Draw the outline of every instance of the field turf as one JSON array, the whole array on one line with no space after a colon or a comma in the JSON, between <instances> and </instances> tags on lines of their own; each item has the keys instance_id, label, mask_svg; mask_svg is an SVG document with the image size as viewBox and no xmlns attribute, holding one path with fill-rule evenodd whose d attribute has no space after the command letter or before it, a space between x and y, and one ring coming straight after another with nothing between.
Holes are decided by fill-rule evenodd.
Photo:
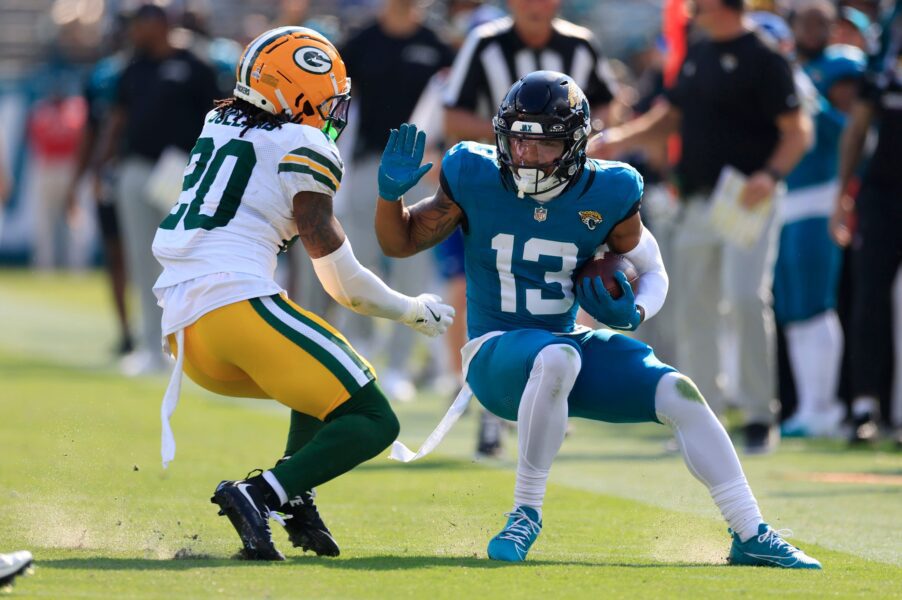
<instances>
[{"instance_id":1,"label":"field turf","mask_svg":"<svg viewBox=\"0 0 902 600\"><path fill-rule=\"evenodd\" d=\"M601 598L820 597L902 598L902 455L888 446L849 452L838 442L785 442L776 455L742 459L766 518L777 528L793 528L795 542L824 563L823 573L726 566L729 538L703 487L688 474L679 457L665 452L666 431L662 426L612 426L577 420L554 469L545 508L545 528L525 565L502 565L486 560L485 544L503 523L502 513L510 508L513 480L514 439L509 435L506 459L486 466L470 460L476 418L467 415L435 454L406 467L380 457L319 490L319 509L343 548L341 558L321 559L293 550L276 524L276 542L290 560L279 564L253 564L229 559L238 546L237 536L208 499L217 482L270 464L280 453L287 424L286 411L270 402L221 399L188 383L173 422L178 444L177 460L165 472L159 464L159 403L166 377L122 378L108 354L114 340L107 295L99 276L41 276L8 270L0 273L0 550L31 549L37 561L34 576L18 579L10 597L81 598L428 598ZM416 447L443 414L446 399L425 392L416 403L397 406L404 442Z\"/></svg>"}]
</instances>

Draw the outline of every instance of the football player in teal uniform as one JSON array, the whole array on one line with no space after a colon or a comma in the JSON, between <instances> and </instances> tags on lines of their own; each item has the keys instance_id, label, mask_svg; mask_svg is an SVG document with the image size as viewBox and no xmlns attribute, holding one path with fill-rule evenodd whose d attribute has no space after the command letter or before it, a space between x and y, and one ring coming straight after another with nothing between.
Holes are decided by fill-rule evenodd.
<instances>
[{"instance_id":1,"label":"football player in teal uniform","mask_svg":"<svg viewBox=\"0 0 902 600\"><path fill-rule=\"evenodd\" d=\"M503 101L494 120L496 146L463 141L448 151L442 163L439 189L431 196L407 208L402 197L432 165L420 165L426 136L407 124L391 132L380 169L376 229L382 249L390 256L406 257L437 244L461 225L464 232L469 341L462 351L466 380L478 400L492 413L518 423L519 455L513 507L501 532L488 543L489 559L523 562L542 528L542 506L551 465L564 439L568 415L609 422L660 422L672 427L690 471L706 485L734 534L730 560L735 564L820 569L820 564L790 544L764 522L728 435L690 379L657 359L650 347L611 329L634 330L661 308L669 284L656 240L643 226L638 211L644 186L638 173L625 163L587 159L585 149L590 129L589 105L572 78L557 72L537 71L515 83ZM574 281L574 274L604 245L632 260L640 274L633 291L622 272L615 274L624 293L615 301L598 278ZM578 307L609 327L595 330L576 326Z\"/></svg>"}]
</instances>

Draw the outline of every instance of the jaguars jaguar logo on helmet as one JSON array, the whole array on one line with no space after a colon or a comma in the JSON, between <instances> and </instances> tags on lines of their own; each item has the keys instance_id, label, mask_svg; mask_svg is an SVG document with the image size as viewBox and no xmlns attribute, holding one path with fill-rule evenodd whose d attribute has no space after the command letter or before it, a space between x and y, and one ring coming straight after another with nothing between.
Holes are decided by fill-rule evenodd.
<instances>
[{"instance_id":1,"label":"jaguars jaguar logo on helmet","mask_svg":"<svg viewBox=\"0 0 902 600\"><path fill-rule=\"evenodd\" d=\"M345 64L333 44L319 33L309 28L289 26L266 31L248 44L237 65L235 96L273 114L286 114L292 122L308 125L322 130L333 139L337 138L346 125L350 98L351 82L347 75Z\"/></svg>"}]
</instances>

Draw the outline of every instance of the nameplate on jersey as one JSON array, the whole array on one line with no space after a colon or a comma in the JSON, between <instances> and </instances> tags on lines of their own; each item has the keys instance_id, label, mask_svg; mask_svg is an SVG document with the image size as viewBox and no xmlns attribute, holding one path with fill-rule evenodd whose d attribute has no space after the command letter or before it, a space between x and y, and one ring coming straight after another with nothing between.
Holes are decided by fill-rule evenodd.
<instances>
[{"instance_id":1,"label":"nameplate on jersey","mask_svg":"<svg viewBox=\"0 0 902 600\"><path fill-rule=\"evenodd\" d=\"M528 133L544 133L541 123L529 122L515 121L511 126L511 132Z\"/></svg>"}]
</instances>

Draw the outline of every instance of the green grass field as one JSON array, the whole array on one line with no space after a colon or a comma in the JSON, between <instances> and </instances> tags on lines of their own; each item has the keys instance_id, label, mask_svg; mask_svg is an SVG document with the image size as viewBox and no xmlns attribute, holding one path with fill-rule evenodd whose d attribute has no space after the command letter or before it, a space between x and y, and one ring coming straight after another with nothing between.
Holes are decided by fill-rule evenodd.
<instances>
[{"instance_id":1,"label":"green grass field","mask_svg":"<svg viewBox=\"0 0 902 600\"><path fill-rule=\"evenodd\" d=\"M524 566L501 565L487 561L484 548L512 501L514 442L508 439L508 460L488 466L470 461L475 418L466 416L433 457L406 467L380 457L319 490L319 508L343 548L340 559L322 559L297 553L279 529L275 539L290 560L279 564L250 564L229 559L238 546L237 535L207 500L220 479L241 477L249 468L269 466L282 448L288 413L273 402L220 399L188 383L173 422L179 446L176 461L165 472L159 464L159 402L166 382L164 377L123 379L108 354L115 342L106 293L99 276L40 276L19 272L0 272L0 550L31 549L36 558L36 574L17 581L12 597L198 598L203 597L281 598L644 597L902 597L902 455L889 448L851 452L838 443L785 443L775 455L742 459L768 522L795 530L793 541L824 562L824 572L795 572L726 566L729 538L704 488L689 475L678 456L665 453L666 430L660 426L616 426L578 421L555 466L545 508L545 529ZM443 399L426 394L416 403L398 406L403 440L413 447L421 442L444 411Z\"/></svg>"}]
</instances>

